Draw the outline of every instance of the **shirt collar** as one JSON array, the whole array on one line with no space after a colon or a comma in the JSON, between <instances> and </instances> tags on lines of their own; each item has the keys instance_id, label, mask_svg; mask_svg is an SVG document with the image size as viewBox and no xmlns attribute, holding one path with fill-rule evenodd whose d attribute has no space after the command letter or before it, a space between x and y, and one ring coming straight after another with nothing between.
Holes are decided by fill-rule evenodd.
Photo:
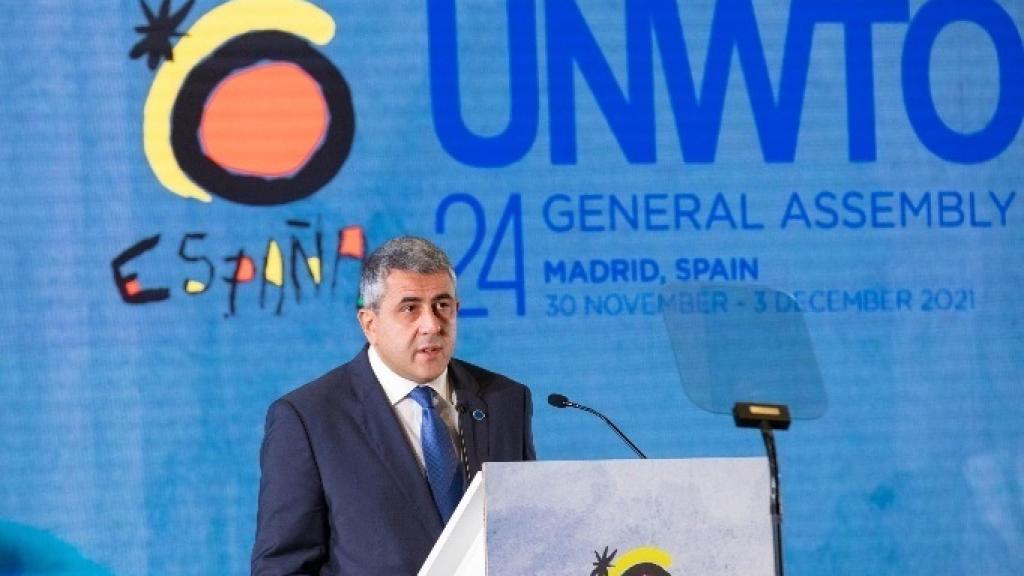
<instances>
[{"instance_id":1,"label":"shirt collar","mask_svg":"<svg viewBox=\"0 0 1024 576\"><path fill-rule=\"evenodd\" d=\"M381 385L392 407L405 398L418 384L399 375L389 368L380 356L372 344L367 351L371 368ZM448 367L435 379L425 384L434 389L440 398L449 399L447 379Z\"/></svg>"}]
</instances>

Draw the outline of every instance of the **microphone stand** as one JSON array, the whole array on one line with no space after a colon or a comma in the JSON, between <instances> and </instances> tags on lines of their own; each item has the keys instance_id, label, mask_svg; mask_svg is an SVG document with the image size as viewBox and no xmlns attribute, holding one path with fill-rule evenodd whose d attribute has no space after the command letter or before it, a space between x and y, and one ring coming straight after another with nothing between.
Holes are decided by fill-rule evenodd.
<instances>
[{"instance_id":1,"label":"microphone stand","mask_svg":"<svg viewBox=\"0 0 1024 576\"><path fill-rule=\"evenodd\" d=\"M647 457L616 425L608 418L598 411L589 407L579 404L570 400L566 396L559 394L551 394L548 398L548 403L552 406L558 408L564 408L569 407L581 410L596 416L606 423L618 436L622 440L626 443L639 458L643 459L647 459Z\"/></svg>"},{"instance_id":2,"label":"microphone stand","mask_svg":"<svg viewBox=\"0 0 1024 576\"><path fill-rule=\"evenodd\" d=\"M596 410L570 401L567 405L584 411L592 414L603 420L632 450L640 459L647 459L647 457L621 430L608 418Z\"/></svg>"}]
</instances>

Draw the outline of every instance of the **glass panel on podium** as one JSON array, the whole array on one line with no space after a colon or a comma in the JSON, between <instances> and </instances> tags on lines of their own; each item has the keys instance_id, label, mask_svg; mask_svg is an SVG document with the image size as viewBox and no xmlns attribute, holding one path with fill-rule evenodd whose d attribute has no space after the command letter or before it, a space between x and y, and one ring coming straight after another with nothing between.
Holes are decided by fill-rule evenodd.
<instances>
[{"instance_id":1,"label":"glass panel on podium","mask_svg":"<svg viewBox=\"0 0 1024 576\"><path fill-rule=\"evenodd\" d=\"M811 338L799 303L789 294L763 286L699 284L669 284L661 290L662 311L685 394L695 405L709 412L729 414L736 402L755 402L787 405L792 418L813 419L822 416L828 407L827 398Z\"/></svg>"}]
</instances>

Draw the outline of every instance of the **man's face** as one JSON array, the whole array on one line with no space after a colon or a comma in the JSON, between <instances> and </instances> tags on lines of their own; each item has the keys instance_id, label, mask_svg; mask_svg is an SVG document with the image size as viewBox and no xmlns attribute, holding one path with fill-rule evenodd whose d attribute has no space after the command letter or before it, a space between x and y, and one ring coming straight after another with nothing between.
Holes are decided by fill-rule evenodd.
<instances>
[{"instance_id":1,"label":"man's face","mask_svg":"<svg viewBox=\"0 0 1024 576\"><path fill-rule=\"evenodd\" d=\"M454 350L458 306L451 277L446 271L430 274L421 274L394 269L385 280L385 292L377 311L367 308L359 309L358 318L367 339L377 350L385 364L400 376L421 384L437 378L446 368Z\"/></svg>"}]
</instances>

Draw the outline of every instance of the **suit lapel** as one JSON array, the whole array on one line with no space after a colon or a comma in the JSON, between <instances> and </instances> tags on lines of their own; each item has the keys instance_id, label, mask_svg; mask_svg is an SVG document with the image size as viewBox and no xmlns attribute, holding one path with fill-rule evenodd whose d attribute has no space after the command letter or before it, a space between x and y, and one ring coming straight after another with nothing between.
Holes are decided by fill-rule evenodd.
<instances>
[{"instance_id":1,"label":"suit lapel","mask_svg":"<svg viewBox=\"0 0 1024 576\"><path fill-rule=\"evenodd\" d=\"M363 424L371 445L377 453L384 467L388 469L395 482L406 497L412 509L423 525L435 538L439 536L443 527L427 481L403 432L391 405L370 366L365 347L354 364L353 380L362 411Z\"/></svg>"},{"instance_id":2,"label":"suit lapel","mask_svg":"<svg viewBox=\"0 0 1024 576\"><path fill-rule=\"evenodd\" d=\"M457 401L459 417L459 427L466 444L466 455L471 475L481 470L481 463L489 460L489 430L490 415L479 384L460 362L453 359L448 366L452 376L453 388L457 396Z\"/></svg>"}]
</instances>

